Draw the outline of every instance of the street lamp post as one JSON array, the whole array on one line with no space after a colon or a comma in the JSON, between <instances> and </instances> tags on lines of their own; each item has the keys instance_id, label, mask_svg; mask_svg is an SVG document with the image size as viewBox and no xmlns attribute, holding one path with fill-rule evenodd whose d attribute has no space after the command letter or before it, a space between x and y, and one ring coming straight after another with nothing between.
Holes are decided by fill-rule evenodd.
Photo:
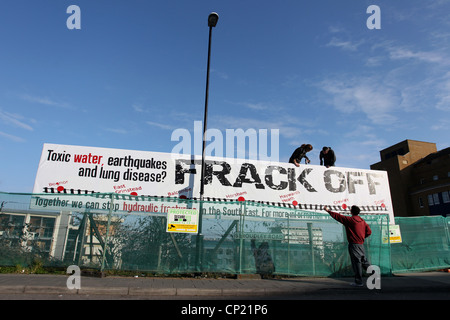
<instances>
[{"instance_id":1,"label":"street lamp post","mask_svg":"<svg viewBox=\"0 0 450 320\"><path fill-rule=\"evenodd\" d=\"M208 108L209 88L210 61L211 52L211 48L212 28L216 26L219 18L218 13L213 12L208 16L209 36L208 47L207 70L206 84L205 105L203 127L202 159L201 166L200 194L199 218L198 223L198 232L196 246L197 253L196 256L196 263L197 267L201 272L202 262L203 243L202 226L202 213L203 209L204 189L205 163L205 153L206 141L207 121Z\"/></svg>"}]
</instances>

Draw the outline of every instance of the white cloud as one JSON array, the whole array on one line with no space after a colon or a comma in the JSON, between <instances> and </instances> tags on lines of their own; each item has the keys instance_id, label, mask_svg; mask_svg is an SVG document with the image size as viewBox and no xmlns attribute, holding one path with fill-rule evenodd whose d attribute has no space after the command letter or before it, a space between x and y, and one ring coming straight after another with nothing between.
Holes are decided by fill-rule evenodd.
<instances>
[{"instance_id":1,"label":"white cloud","mask_svg":"<svg viewBox=\"0 0 450 320\"><path fill-rule=\"evenodd\" d=\"M162 123L150 121L146 121L146 122L148 125L157 127L161 129L170 130L172 130L177 129L173 126Z\"/></svg>"},{"instance_id":2,"label":"white cloud","mask_svg":"<svg viewBox=\"0 0 450 320\"><path fill-rule=\"evenodd\" d=\"M104 130L106 131L115 133L120 134L127 134L128 132L128 131L124 129L112 128L105 128Z\"/></svg>"},{"instance_id":3,"label":"white cloud","mask_svg":"<svg viewBox=\"0 0 450 320\"><path fill-rule=\"evenodd\" d=\"M348 114L356 112L363 112L374 124L380 124L393 123L397 118L392 114L395 110L399 103L398 95L393 88L384 85L375 78L371 78L357 77L353 79L347 79L343 78L327 79L318 84L319 88L328 94L331 104L339 111Z\"/></svg>"},{"instance_id":4,"label":"white cloud","mask_svg":"<svg viewBox=\"0 0 450 320\"><path fill-rule=\"evenodd\" d=\"M252 117L230 116L227 115L223 116L213 117L210 126L222 131L223 133L227 129L243 129L244 131L248 129L254 129L259 134L261 129L267 129L267 135L270 136L273 132L270 130L278 130L281 145L298 146L308 141L316 140L318 136L327 136L330 134L315 120L304 116L299 117L292 114L280 113L276 114L270 114L262 115L257 118Z\"/></svg>"},{"instance_id":5,"label":"white cloud","mask_svg":"<svg viewBox=\"0 0 450 320\"><path fill-rule=\"evenodd\" d=\"M34 103L36 103L44 105L58 107L58 108L71 109L71 107L68 103L64 102L60 102L52 100L46 97L43 97L33 96L26 94L24 94L20 96L21 99Z\"/></svg>"},{"instance_id":6,"label":"white cloud","mask_svg":"<svg viewBox=\"0 0 450 320\"><path fill-rule=\"evenodd\" d=\"M24 129L29 131L33 131L33 128L29 125L23 121L24 117L18 114L8 113L9 112L4 112L0 109L0 120L2 120L4 124L10 125ZM34 122L34 119L29 121Z\"/></svg>"},{"instance_id":7,"label":"white cloud","mask_svg":"<svg viewBox=\"0 0 450 320\"><path fill-rule=\"evenodd\" d=\"M395 75L392 71L394 81L397 80L397 87L401 88L402 99L401 106L405 111L419 111L428 110L432 107L445 111L450 111L450 72L447 71L450 63L450 57L444 52L443 48L432 51L414 51L390 46L388 49L389 53L389 58L393 60L402 60L406 63L397 69L402 71Z\"/></svg>"},{"instance_id":8,"label":"white cloud","mask_svg":"<svg viewBox=\"0 0 450 320\"><path fill-rule=\"evenodd\" d=\"M436 93L436 97L438 100L436 106L437 109L445 111L450 111L450 72L447 72L447 73L437 80L437 84L436 85L438 92Z\"/></svg>"},{"instance_id":9,"label":"white cloud","mask_svg":"<svg viewBox=\"0 0 450 320\"><path fill-rule=\"evenodd\" d=\"M341 33L347 31L342 26L332 25L328 27L329 32L332 33Z\"/></svg>"},{"instance_id":10,"label":"white cloud","mask_svg":"<svg viewBox=\"0 0 450 320\"><path fill-rule=\"evenodd\" d=\"M140 105L136 104L135 104L133 104L132 107L135 112L144 113L149 111L145 109Z\"/></svg>"},{"instance_id":11,"label":"white cloud","mask_svg":"<svg viewBox=\"0 0 450 320\"><path fill-rule=\"evenodd\" d=\"M270 108L270 107L261 103L241 103L239 104L253 110L259 110L257 111L266 110Z\"/></svg>"},{"instance_id":12,"label":"white cloud","mask_svg":"<svg viewBox=\"0 0 450 320\"><path fill-rule=\"evenodd\" d=\"M228 74L227 74L224 72L219 71L214 69L211 69L211 73L213 73L219 77L220 78L224 80L228 80L229 78Z\"/></svg>"},{"instance_id":13,"label":"white cloud","mask_svg":"<svg viewBox=\"0 0 450 320\"><path fill-rule=\"evenodd\" d=\"M0 131L0 136L4 137L12 141L17 142L24 142L26 141L22 138L12 135L5 133Z\"/></svg>"},{"instance_id":14,"label":"white cloud","mask_svg":"<svg viewBox=\"0 0 450 320\"><path fill-rule=\"evenodd\" d=\"M376 67L381 66L383 59L384 58L377 56L379 57L373 56L375 57L368 57L365 65L369 67Z\"/></svg>"},{"instance_id":15,"label":"white cloud","mask_svg":"<svg viewBox=\"0 0 450 320\"><path fill-rule=\"evenodd\" d=\"M439 64L448 64L448 59L441 53L437 51L417 51L415 52L411 50L403 48L397 47L390 47L389 52L390 58L395 60L398 59L413 59L425 62Z\"/></svg>"},{"instance_id":16,"label":"white cloud","mask_svg":"<svg viewBox=\"0 0 450 320\"><path fill-rule=\"evenodd\" d=\"M442 130L448 130L450 127L450 121L445 119L441 119L435 123L431 126L431 130L437 131Z\"/></svg>"},{"instance_id":17,"label":"white cloud","mask_svg":"<svg viewBox=\"0 0 450 320\"><path fill-rule=\"evenodd\" d=\"M335 37L333 37L326 46L331 47L337 47L347 51L357 51L358 47L365 42L362 40L356 43L349 41L342 40Z\"/></svg>"}]
</instances>

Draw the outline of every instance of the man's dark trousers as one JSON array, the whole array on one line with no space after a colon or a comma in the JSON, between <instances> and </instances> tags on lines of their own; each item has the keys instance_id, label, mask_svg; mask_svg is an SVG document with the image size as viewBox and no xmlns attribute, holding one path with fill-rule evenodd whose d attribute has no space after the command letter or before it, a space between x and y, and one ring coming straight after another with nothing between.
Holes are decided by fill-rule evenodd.
<instances>
[{"instance_id":1,"label":"man's dark trousers","mask_svg":"<svg viewBox=\"0 0 450 320\"><path fill-rule=\"evenodd\" d=\"M364 246L363 244L359 244L349 243L348 247L352 265L355 275L355 283L360 284L362 284L362 269L366 270L370 265L370 263L367 257L366 256Z\"/></svg>"}]
</instances>

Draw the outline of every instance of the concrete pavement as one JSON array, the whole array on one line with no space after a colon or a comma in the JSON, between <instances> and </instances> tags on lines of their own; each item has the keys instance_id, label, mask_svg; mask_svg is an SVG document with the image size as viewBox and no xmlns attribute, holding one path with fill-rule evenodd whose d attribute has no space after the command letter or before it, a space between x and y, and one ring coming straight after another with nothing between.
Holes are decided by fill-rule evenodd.
<instances>
[{"instance_id":1,"label":"concrete pavement","mask_svg":"<svg viewBox=\"0 0 450 320\"><path fill-rule=\"evenodd\" d=\"M85 295L96 296L139 297L153 298L194 297L198 299L230 298L245 299L250 297L254 298L297 297L320 299L320 297L336 297L337 299L354 295L362 297L369 294L378 294L378 298L389 297L390 299L397 294L404 297L413 293L426 299L428 295L440 299L450 299L450 273L441 271L430 272L401 274L389 277L381 277L381 289L356 288L351 286L352 278L314 278L306 277L275 279L226 279L151 277L100 277L80 276L80 289L67 289L68 275L9 274L0 274L0 299L16 294L45 295Z\"/></svg>"}]
</instances>

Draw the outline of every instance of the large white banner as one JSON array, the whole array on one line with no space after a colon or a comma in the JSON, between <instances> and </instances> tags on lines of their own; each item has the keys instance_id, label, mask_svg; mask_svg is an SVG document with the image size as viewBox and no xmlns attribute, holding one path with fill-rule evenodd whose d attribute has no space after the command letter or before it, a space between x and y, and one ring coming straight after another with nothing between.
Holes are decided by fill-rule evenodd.
<instances>
[{"instance_id":1,"label":"large white banner","mask_svg":"<svg viewBox=\"0 0 450 320\"><path fill-rule=\"evenodd\" d=\"M292 164L286 163L239 159L207 157L204 184L204 196L206 200L240 200L261 202L281 206L320 212L325 204L339 211L346 211L353 205L361 206L362 213L379 214L388 214L393 222L393 213L387 173L380 171L311 165L303 165L296 167ZM33 193L72 194L111 193L141 197L148 196L183 198L200 198L201 157L176 154L104 148L49 144L44 144L34 186ZM131 201L120 204L119 209L126 212L145 211L143 205ZM38 197L31 203L34 208L42 208L46 199L48 207L50 197ZM53 198L53 205L60 204L63 198ZM147 212L163 212L160 208L156 210L146 207Z\"/></svg>"}]
</instances>

